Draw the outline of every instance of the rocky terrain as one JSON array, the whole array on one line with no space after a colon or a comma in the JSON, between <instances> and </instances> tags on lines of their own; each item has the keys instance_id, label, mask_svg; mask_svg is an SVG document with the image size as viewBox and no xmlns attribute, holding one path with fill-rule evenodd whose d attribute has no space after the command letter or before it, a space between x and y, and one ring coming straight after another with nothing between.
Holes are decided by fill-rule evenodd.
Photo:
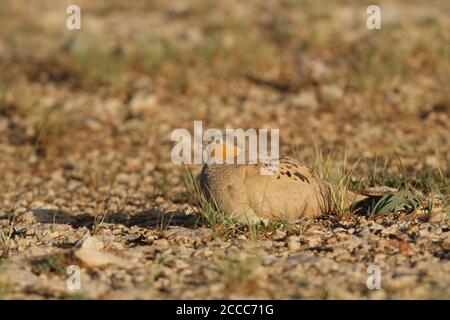
<instances>
[{"instance_id":1,"label":"rocky terrain","mask_svg":"<svg viewBox=\"0 0 450 320\"><path fill-rule=\"evenodd\" d=\"M366 29L366 6L359 1L127 1L77 1L81 9L82 30L68 30L65 24L70 1L39 1L5 0L0 7L0 299L236 299L450 299L450 232L449 219L450 181L450 3L442 1L381 1L382 30ZM193 131L193 120L202 120L205 128L280 128L281 151L317 169L323 178L334 185L376 197L407 189L418 198L412 210L395 210L382 213L341 211L327 217L254 225L240 225L221 216L212 221L197 204L189 169L197 176L202 166L178 166L171 162L171 132L179 127ZM69 265L81 268L81 289L71 291L67 285ZM368 289L371 266L380 269L380 289Z\"/></svg>"}]
</instances>

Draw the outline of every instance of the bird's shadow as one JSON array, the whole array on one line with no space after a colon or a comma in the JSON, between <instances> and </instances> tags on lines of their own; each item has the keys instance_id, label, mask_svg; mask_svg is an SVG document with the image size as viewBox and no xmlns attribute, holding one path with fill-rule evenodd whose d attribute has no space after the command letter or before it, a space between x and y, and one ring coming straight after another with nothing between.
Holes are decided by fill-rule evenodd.
<instances>
[{"instance_id":1,"label":"bird's shadow","mask_svg":"<svg viewBox=\"0 0 450 320\"><path fill-rule=\"evenodd\" d=\"M382 196L377 196L371 195L364 199L359 201L357 201L351 204L349 208L350 212L360 216L369 216L375 204L376 204L384 197Z\"/></svg>"},{"instance_id":2,"label":"bird's shadow","mask_svg":"<svg viewBox=\"0 0 450 320\"><path fill-rule=\"evenodd\" d=\"M184 212L180 210L176 211L164 211L157 208L152 208L141 211L134 214L129 214L119 211L107 214L104 218L99 216L95 216L87 213L71 214L65 210L43 209L38 208L33 210L34 217L37 223L50 224L67 224L75 228L79 228L84 227L91 228L100 221L106 224L112 224L123 225L127 227L135 226L139 227L155 229L164 229L170 226L177 226L189 228L194 228L201 220L200 216L192 215L188 215ZM364 216L370 215L371 209L383 196L370 196L363 200L353 203L349 208L351 212L357 215Z\"/></svg>"},{"instance_id":3,"label":"bird's shadow","mask_svg":"<svg viewBox=\"0 0 450 320\"><path fill-rule=\"evenodd\" d=\"M119 224L128 227L136 226L141 227L160 229L170 226L194 227L197 223L200 217L193 215L188 215L181 211L164 211L156 208L146 209L135 214L127 214L121 211L106 214L103 220L101 216L95 216L91 214L85 213L74 215L64 210L38 209L33 210L34 216L38 223L51 224L68 224L75 228L86 227L91 228L100 221L107 224Z\"/></svg>"}]
</instances>

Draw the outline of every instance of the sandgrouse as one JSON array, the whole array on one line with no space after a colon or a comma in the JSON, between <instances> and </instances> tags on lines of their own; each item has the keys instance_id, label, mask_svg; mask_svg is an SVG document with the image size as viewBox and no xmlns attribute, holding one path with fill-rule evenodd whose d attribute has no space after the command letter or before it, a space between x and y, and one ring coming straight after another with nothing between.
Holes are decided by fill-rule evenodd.
<instances>
[{"instance_id":1,"label":"sandgrouse","mask_svg":"<svg viewBox=\"0 0 450 320\"><path fill-rule=\"evenodd\" d=\"M268 164L260 162L256 164L241 164L213 163L205 164L200 175L200 186L207 199L214 203L226 214L242 222L255 222L265 219L271 220L294 221L303 216L313 217L329 213L333 210L332 190L329 184L325 182L311 169L288 157L283 156L279 158L278 170L271 175L261 175L261 168ZM215 160L224 160L230 156L234 158L239 154L240 149L225 142L213 143L211 157ZM227 154L228 150L232 150L232 155Z\"/></svg>"}]
</instances>

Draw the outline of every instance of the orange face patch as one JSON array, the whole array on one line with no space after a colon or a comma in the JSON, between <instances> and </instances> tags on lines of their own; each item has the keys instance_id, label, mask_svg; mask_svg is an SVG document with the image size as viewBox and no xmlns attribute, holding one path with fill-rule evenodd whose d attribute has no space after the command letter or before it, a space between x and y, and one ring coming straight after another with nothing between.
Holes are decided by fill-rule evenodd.
<instances>
[{"instance_id":1,"label":"orange face patch","mask_svg":"<svg viewBox=\"0 0 450 320\"><path fill-rule=\"evenodd\" d=\"M214 160L220 160L224 161L236 158L240 153L241 149L231 144L224 142L217 144L212 145L211 156Z\"/></svg>"}]
</instances>

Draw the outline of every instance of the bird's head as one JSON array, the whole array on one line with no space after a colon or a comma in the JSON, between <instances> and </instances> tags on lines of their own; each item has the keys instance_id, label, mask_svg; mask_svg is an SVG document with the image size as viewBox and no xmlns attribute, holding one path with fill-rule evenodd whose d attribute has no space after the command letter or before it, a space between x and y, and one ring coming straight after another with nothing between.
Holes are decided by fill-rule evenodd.
<instances>
[{"instance_id":1,"label":"bird's head","mask_svg":"<svg viewBox=\"0 0 450 320\"><path fill-rule=\"evenodd\" d=\"M215 163L236 163L234 161L237 157L242 151L241 149L233 144L229 143L220 138L215 137L205 143L206 147L205 149L208 154L210 159Z\"/></svg>"}]
</instances>

